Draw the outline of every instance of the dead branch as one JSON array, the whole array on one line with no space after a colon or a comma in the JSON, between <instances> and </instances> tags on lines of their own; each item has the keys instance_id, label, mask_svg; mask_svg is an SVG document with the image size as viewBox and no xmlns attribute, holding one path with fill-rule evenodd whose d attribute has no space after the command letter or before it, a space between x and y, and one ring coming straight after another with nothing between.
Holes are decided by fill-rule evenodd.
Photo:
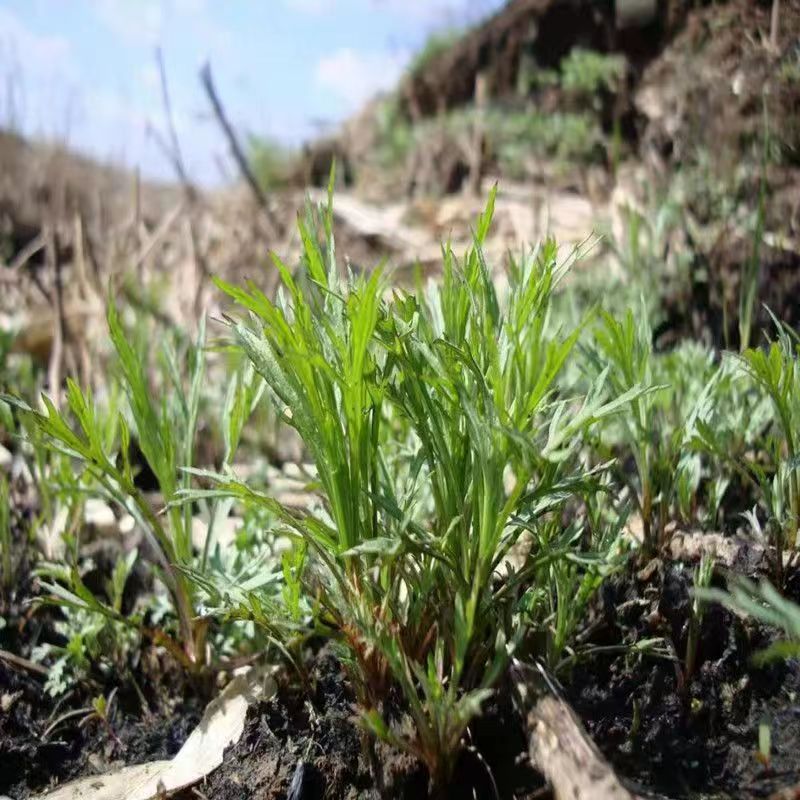
<instances>
[{"instance_id":1,"label":"dead branch","mask_svg":"<svg viewBox=\"0 0 800 800\"><path fill-rule=\"evenodd\" d=\"M780 10L780 0L773 0L771 11L770 30L770 46L776 53L779 49L779 32Z\"/></svg>"},{"instance_id":2,"label":"dead branch","mask_svg":"<svg viewBox=\"0 0 800 800\"><path fill-rule=\"evenodd\" d=\"M46 251L47 259L54 275L54 286L51 300L54 310L54 323L53 341L48 368L48 381L51 398L57 409L60 405L61 389L61 380L63 369L65 339L66 335L66 324L64 308L61 261L59 257L55 231L51 231L46 238Z\"/></svg>"},{"instance_id":3,"label":"dead branch","mask_svg":"<svg viewBox=\"0 0 800 800\"><path fill-rule=\"evenodd\" d=\"M203 288L211 273L204 255L199 246L193 211L197 206L199 195L197 188L189 177L185 165L175 124L163 55L161 49L156 48L156 58L159 71L164 111L169 140L165 140L155 128L151 128L151 133L171 163L182 185L188 206L187 213L189 236L191 244L191 254L198 273L197 288L194 299L194 308L200 309Z\"/></svg>"},{"instance_id":4,"label":"dead branch","mask_svg":"<svg viewBox=\"0 0 800 800\"><path fill-rule=\"evenodd\" d=\"M46 243L45 236L41 233L23 247L17 254L9 265L10 271L17 271L22 269L32 257L41 251L45 247Z\"/></svg>"},{"instance_id":5,"label":"dead branch","mask_svg":"<svg viewBox=\"0 0 800 800\"><path fill-rule=\"evenodd\" d=\"M513 658L510 674L513 681L514 701L518 712L526 716L529 740L529 755L532 763L550 783L556 800L640 800L625 788L584 729L578 717L564 698L561 687L544 665L525 663Z\"/></svg>"},{"instance_id":6,"label":"dead branch","mask_svg":"<svg viewBox=\"0 0 800 800\"><path fill-rule=\"evenodd\" d=\"M200 71L200 80L208 97L215 116L227 141L230 152L243 178L247 184L257 202L264 212L274 233L274 224L271 217L268 199L264 190L257 180L245 156L232 125L227 117L215 86L210 64L207 62Z\"/></svg>"},{"instance_id":7,"label":"dead branch","mask_svg":"<svg viewBox=\"0 0 800 800\"><path fill-rule=\"evenodd\" d=\"M530 756L532 761L552 785L556 800L637 800L635 796L623 786L610 766L586 733L578 717L565 701L548 695L539 701L528 716L528 726L530 734Z\"/></svg>"},{"instance_id":8,"label":"dead branch","mask_svg":"<svg viewBox=\"0 0 800 800\"><path fill-rule=\"evenodd\" d=\"M134 267L138 273L155 248L166 236L184 210L184 204L181 202L166 214L154 232L142 246L135 259Z\"/></svg>"},{"instance_id":9,"label":"dead branch","mask_svg":"<svg viewBox=\"0 0 800 800\"><path fill-rule=\"evenodd\" d=\"M19 667L39 675L46 677L49 673L48 669L43 666L8 651L0 649L0 660L14 666Z\"/></svg>"},{"instance_id":10,"label":"dead branch","mask_svg":"<svg viewBox=\"0 0 800 800\"><path fill-rule=\"evenodd\" d=\"M173 167L185 190L194 199L196 195L196 188L188 176L175 125L163 54L160 47L157 47L155 52L159 75L162 99L169 142L165 142L155 130L154 133L161 147L169 157Z\"/></svg>"}]
</instances>

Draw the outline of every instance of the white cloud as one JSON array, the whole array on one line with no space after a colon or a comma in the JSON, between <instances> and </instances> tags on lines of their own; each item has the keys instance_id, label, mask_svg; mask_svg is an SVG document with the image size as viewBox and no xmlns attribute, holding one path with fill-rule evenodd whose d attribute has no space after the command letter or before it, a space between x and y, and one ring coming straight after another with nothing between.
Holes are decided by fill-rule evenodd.
<instances>
[{"instance_id":1,"label":"white cloud","mask_svg":"<svg viewBox=\"0 0 800 800\"><path fill-rule=\"evenodd\" d=\"M0 53L4 62L11 57L24 58L25 66L37 71L64 72L74 74L75 68L69 41L64 37L57 35L40 35L32 31L16 16L9 10L0 8Z\"/></svg>"},{"instance_id":2,"label":"white cloud","mask_svg":"<svg viewBox=\"0 0 800 800\"><path fill-rule=\"evenodd\" d=\"M232 34L222 23L221 15L210 5L209 0L93 0L92 7L97 18L121 43L134 48L147 49L157 46L163 47L166 59L179 42L190 41L195 50L199 49L197 66L206 58L228 62L235 62L237 54Z\"/></svg>"},{"instance_id":3,"label":"white cloud","mask_svg":"<svg viewBox=\"0 0 800 800\"><path fill-rule=\"evenodd\" d=\"M131 0L94 0L94 7L99 20L114 34L128 43L150 45L159 43L162 35L164 23L164 6L157 0L140 0L136 3Z\"/></svg>"},{"instance_id":4,"label":"white cloud","mask_svg":"<svg viewBox=\"0 0 800 800\"><path fill-rule=\"evenodd\" d=\"M421 22L432 25L459 25L468 24L477 18L498 7L500 0L282 0L283 4L294 10L303 13L320 14L348 8L370 13L383 11L410 16Z\"/></svg>"},{"instance_id":5,"label":"white cloud","mask_svg":"<svg viewBox=\"0 0 800 800\"><path fill-rule=\"evenodd\" d=\"M315 80L318 86L328 90L344 100L351 110L357 108L367 100L380 91L391 88L398 80L408 60L408 54L394 54L387 52L362 52L349 48L342 48L319 60L315 70Z\"/></svg>"},{"instance_id":6,"label":"white cloud","mask_svg":"<svg viewBox=\"0 0 800 800\"><path fill-rule=\"evenodd\" d=\"M67 135L75 110L75 90L79 80L79 70L69 41L60 35L40 34L33 30L11 11L0 8L0 72L4 77L4 86L0 101L0 123L49 135Z\"/></svg>"},{"instance_id":7,"label":"white cloud","mask_svg":"<svg viewBox=\"0 0 800 800\"><path fill-rule=\"evenodd\" d=\"M474 4L475 0L368 0L369 4L373 10L389 10L396 13L400 12L414 17L429 23L452 22L451 18L463 13L469 6Z\"/></svg>"}]
</instances>

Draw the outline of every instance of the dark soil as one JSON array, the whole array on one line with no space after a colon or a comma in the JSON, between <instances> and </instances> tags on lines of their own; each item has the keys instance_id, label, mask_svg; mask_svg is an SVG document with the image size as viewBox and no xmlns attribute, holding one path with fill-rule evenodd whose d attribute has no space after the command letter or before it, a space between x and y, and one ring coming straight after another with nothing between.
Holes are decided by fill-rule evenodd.
<instances>
[{"instance_id":1,"label":"dark soil","mask_svg":"<svg viewBox=\"0 0 800 800\"><path fill-rule=\"evenodd\" d=\"M47 697L42 688L42 681L0 660L0 696L3 706L0 718L0 792L18 800L35 795L52 785L112 768L116 765L141 763L174 755L199 721L201 709L198 702L179 703L172 709L162 709L156 714L124 709L121 705L112 710L109 729L97 719L84 720L89 714L72 715L50 731L52 723L71 711L90 707L93 693L82 689L71 693L59 702Z\"/></svg>"},{"instance_id":2,"label":"dark soil","mask_svg":"<svg viewBox=\"0 0 800 800\"><path fill-rule=\"evenodd\" d=\"M696 339L718 349L739 349L739 299L742 276L756 251L754 241L736 233L725 231L709 251L696 253L689 280L664 289L662 303L663 320L653 334L657 349L668 349L681 339ZM750 340L751 346L776 336L773 316L796 330L800 330L800 308L796 301L800 287L800 253L786 248L769 246L763 243L757 248L759 267Z\"/></svg>"},{"instance_id":3,"label":"dark soil","mask_svg":"<svg viewBox=\"0 0 800 800\"><path fill-rule=\"evenodd\" d=\"M609 583L598 603L592 643L602 648L660 636L674 648L675 659L626 653L597 656L581 663L569 677L565 692L594 739L625 781L642 793L676 798L703 797L762 798L800 782L800 665L792 661L757 670L751 656L774 641L774 633L757 624L739 619L719 606L710 606L704 616L695 674L684 681L682 669L691 603L691 564L655 562L638 573L633 569ZM210 777L202 792L221 800L380 797L361 731L356 721L354 699L338 660L325 649L311 663L312 688L306 693L294 683L283 685L275 697L250 710L243 738L226 753L224 765ZM490 772L502 798L543 797L541 783L528 764L525 725L511 705L509 687L502 686L469 732L473 750L464 752L448 797L493 797ZM384 797L415 798L428 796L428 775L421 763L379 744L375 751L384 782ZM761 723L770 724L772 741L769 764L758 756L758 736Z\"/></svg>"},{"instance_id":4,"label":"dark soil","mask_svg":"<svg viewBox=\"0 0 800 800\"><path fill-rule=\"evenodd\" d=\"M59 698L50 697L43 689L45 677L33 667L15 663L0 656L0 795L22 800L68 780L106 770L116 765L141 763L174 755L199 721L206 700L196 695L174 668L145 643L140 651L132 654L129 672L94 675ZM0 630L0 649L29 661L34 647L43 643L64 644L52 626L59 610L46 607L33 608L32 602L38 595L38 581L31 573L33 551L27 536L28 515L17 512L22 504L12 505L12 532L14 543L16 583L9 593L0 594L0 615L6 622ZM91 715L92 699L101 695L112 699L107 725ZM130 676L135 677L146 704L145 708Z\"/></svg>"},{"instance_id":5,"label":"dark soil","mask_svg":"<svg viewBox=\"0 0 800 800\"><path fill-rule=\"evenodd\" d=\"M593 643L600 645L637 641L661 635L672 644L680 663L663 658L627 654L598 656L580 666L571 677L567 696L597 744L622 776L673 798L709 797L766 798L780 788L800 784L800 664L792 660L761 669L753 666L751 657L774 639L774 633L753 622L741 620L719 606L710 606L704 616L695 674L684 683L681 665L685 654L690 607L691 568L678 563L659 564L651 576L631 573L607 585L604 597L606 624L600 627ZM759 724L770 724L772 743L770 762L766 765L758 754Z\"/></svg>"},{"instance_id":6,"label":"dark soil","mask_svg":"<svg viewBox=\"0 0 800 800\"><path fill-rule=\"evenodd\" d=\"M774 634L757 624L741 620L718 606L709 607L704 618L695 674L684 681L682 669L691 603L692 564L656 561L638 572L635 566L607 583L596 605L591 644L603 648L660 636L674 647L675 659L627 652L597 655L579 664L565 681L567 697L604 754L631 785L672 798L705 797L768 798L778 789L800 784L800 666L795 660L757 670L750 657L773 641ZM58 700L44 694L42 674L0 658L0 793L21 800L74 778L174 755L199 721L206 698L176 675L153 648L143 647L133 673L145 698L145 708L127 675L95 676ZM309 685L302 685L288 672L276 696L250 709L242 738L226 752L224 763L200 788L205 796L226 800L398 798L418 798L430 795L427 768L410 756L367 738L357 722L355 699L341 664L328 647L309 657ZM528 763L526 726L511 702L510 686L502 685L470 730L447 797L495 797L510 798L544 798L541 779ZM0 633L0 648L28 659L33 644L55 640L53 609L30 609L38 587L28 568L23 519L14 521L20 560L17 589L3 600L2 613L8 623ZM108 725L84 712L65 717L69 712L91 708L92 698L116 690ZM770 724L772 744L769 764L757 756L760 724ZM800 597L800 572L790 576L789 596Z\"/></svg>"},{"instance_id":7,"label":"dark soil","mask_svg":"<svg viewBox=\"0 0 800 800\"><path fill-rule=\"evenodd\" d=\"M428 773L424 766L412 757L381 744L374 745L375 765L382 775L383 794L379 791L365 746L368 741L357 721L354 699L338 659L326 649L315 657L310 668L312 687L307 693L295 685L283 685L275 697L250 710L242 739L226 752L223 766L212 775L201 791L217 800L269 800L286 797L295 800L375 798L385 797L414 799L428 797ZM492 781L496 782L499 798L540 798L542 782L523 756L527 749L523 723L501 692L470 729L471 748L462 753L448 797L494 797Z\"/></svg>"}]
</instances>

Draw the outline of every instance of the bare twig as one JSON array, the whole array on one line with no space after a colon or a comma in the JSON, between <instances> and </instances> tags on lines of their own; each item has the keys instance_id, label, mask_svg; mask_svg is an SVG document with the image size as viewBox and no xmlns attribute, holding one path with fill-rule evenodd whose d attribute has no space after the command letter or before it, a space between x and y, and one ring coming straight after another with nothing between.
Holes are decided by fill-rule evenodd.
<instances>
[{"instance_id":1,"label":"bare twig","mask_svg":"<svg viewBox=\"0 0 800 800\"><path fill-rule=\"evenodd\" d=\"M565 701L549 696L539 701L529 715L530 747L531 759L552 785L557 800L635 800L635 796L621 784L614 772L586 733L574 712Z\"/></svg>"},{"instance_id":2,"label":"bare twig","mask_svg":"<svg viewBox=\"0 0 800 800\"><path fill-rule=\"evenodd\" d=\"M481 180L483 169L483 155L485 132L485 112L488 101L488 77L485 72L480 72L476 75L475 82L474 100L475 106L475 116L469 150L469 190L471 194L476 195L480 193Z\"/></svg>"},{"instance_id":3,"label":"bare twig","mask_svg":"<svg viewBox=\"0 0 800 800\"><path fill-rule=\"evenodd\" d=\"M197 287L194 299L194 306L199 315L202 298L202 292L206 281L211 275L205 258L198 243L198 238L192 211L196 208L199 195L196 187L189 177L185 165L175 125L170 95L162 51L157 47L156 56L159 71L164 111L169 139L167 140L154 128L149 129L155 140L172 164L181 183L188 202L187 214L189 235L191 246L190 251L198 273Z\"/></svg>"},{"instance_id":4,"label":"bare twig","mask_svg":"<svg viewBox=\"0 0 800 800\"><path fill-rule=\"evenodd\" d=\"M137 166L134 173L134 184L133 188L134 196L134 226L137 230L142 217L141 210L141 179L139 166Z\"/></svg>"},{"instance_id":5,"label":"bare twig","mask_svg":"<svg viewBox=\"0 0 800 800\"><path fill-rule=\"evenodd\" d=\"M42 734L41 739L43 741L47 741L51 733L58 727L65 722L78 717L85 718L93 713L93 707L85 707L68 711L61 715L50 724Z\"/></svg>"},{"instance_id":6,"label":"bare twig","mask_svg":"<svg viewBox=\"0 0 800 800\"><path fill-rule=\"evenodd\" d=\"M263 210L272 228L275 234L273 222L271 218L268 199L264 190L257 180L246 158L232 126L226 115L214 83L210 63L205 63L200 72L200 79L212 107L215 116L225 136L232 156L242 176L248 185L256 200Z\"/></svg>"},{"instance_id":7,"label":"bare twig","mask_svg":"<svg viewBox=\"0 0 800 800\"><path fill-rule=\"evenodd\" d=\"M777 52L778 50L779 29L780 13L780 0L773 0L771 11L770 30L770 45L773 51Z\"/></svg>"},{"instance_id":8,"label":"bare twig","mask_svg":"<svg viewBox=\"0 0 800 800\"><path fill-rule=\"evenodd\" d=\"M61 389L61 381L66 333L66 321L64 309L61 261L59 257L55 231L51 231L47 237L46 254L54 275L54 286L51 301L54 308L54 329L53 340L48 369L48 380L51 398L57 409L60 405Z\"/></svg>"},{"instance_id":9,"label":"bare twig","mask_svg":"<svg viewBox=\"0 0 800 800\"><path fill-rule=\"evenodd\" d=\"M45 234L41 233L25 245L16 255L9 265L10 270L14 271L22 269L32 257L41 251L46 244Z\"/></svg>"},{"instance_id":10,"label":"bare twig","mask_svg":"<svg viewBox=\"0 0 800 800\"><path fill-rule=\"evenodd\" d=\"M83 222L80 214L76 213L74 220L74 261L79 289L83 300L88 302L93 294L90 290L90 285L87 277ZM80 366L82 385L91 386L91 361L87 344L87 338L85 329L76 338L76 345Z\"/></svg>"},{"instance_id":11,"label":"bare twig","mask_svg":"<svg viewBox=\"0 0 800 800\"><path fill-rule=\"evenodd\" d=\"M165 119L169 140L168 144L161 140L162 149L172 157L170 159L179 178L185 189L195 195L196 189L188 176L183 158L175 125L163 54L161 48L157 47L155 53L159 74L163 108L165 113Z\"/></svg>"},{"instance_id":12,"label":"bare twig","mask_svg":"<svg viewBox=\"0 0 800 800\"><path fill-rule=\"evenodd\" d=\"M144 243L136 257L134 264L135 268L138 274L142 266L154 249L164 238L184 210L184 205L181 201L171 211L167 213L149 239Z\"/></svg>"},{"instance_id":13,"label":"bare twig","mask_svg":"<svg viewBox=\"0 0 800 800\"><path fill-rule=\"evenodd\" d=\"M87 266L86 241L83 220L80 214L76 213L74 217L73 249L74 255L73 259L75 268L78 285L82 296L86 300L90 300L93 295L97 296L97 287L90 285L88 278Z\"/></svg>"},{"instance_id":14,"label":"bare twig","mask_svg":"<svg viewBox=\"0 0 800 800\"><path fill-rule=\"evenodd\" d=\"M193 274L187 274L185 286L190 286L193 276L195 279L195 288L192 311L196 319L199 319L202 312L203 304L203 289L204 285L202 268L193 231L191 219L187 217L185 227L187 244L186 247L189 257L186 262L191 268Z\"/></svg>"},{"instance_id":15,"label":"bare twig","mask_svg":"<svg viewBox=\"0 0 800 800\"><path fill-rule=\"evenodd\" d=\"M19 667L42 676L47 676L48 672L47 668L43 666L8 651L0 649L0 659L11 665Z\"/></svg>"},{"instance_id":16,"label":"bare twig","mask_svg":"<svg viewBox=\"0 0 800 800\"><path fill-rule=\"evenodd\" d=\"M181 176L182 165L180 159L176 157L169 142L164 136L159 129L152 124L148 123L147 129L147 133L154 141L172 167L177 176L186 194L191 195L192 199L196 193L195 187L190 183L184 183Z\"/></svg>"}]
</instances>

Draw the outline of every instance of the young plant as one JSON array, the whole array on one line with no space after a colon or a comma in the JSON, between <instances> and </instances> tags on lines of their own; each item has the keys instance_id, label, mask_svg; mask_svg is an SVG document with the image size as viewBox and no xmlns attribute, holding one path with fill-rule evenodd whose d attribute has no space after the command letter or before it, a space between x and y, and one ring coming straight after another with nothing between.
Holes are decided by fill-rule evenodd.
<instances>
[{"instance_id":1,"label":"young plant","mask_svg":"<svg viewBox=\"0 0 800 800\"><path fill-rule=\"evenodd\" d=\"M593 98L603 91L613 92L618 89L626 70L626 65L624 59L616 55L609 55L599 52L575 47L566 57L561 60L561 82L564 89L577 93L584 98Z\"/></svg>"},{"instance_id":2,"label":"young plant","mask_svg":"<svg viewBox=\"0 0 800 800\"><path fill-rule=\"evenodd\" d=\"M636 482L632 487L643 529L643 547L646 554L654 554L660 546L679 452L675 436L664 436L655 394L651 393L633 400L631 413L618 418L622 442L632 453L636 471ZM651 383L653 375L652 337L646 313L635 316L629 309L622 321L605 312L601 312L601 324L595 334L595 348L585 350L595 375L608 369L610 390L620 395L638 385Z\"/></svg>"},{"instance_id":3,"label":"young plant","mask_svg":"<svg viewBox=\"0 0 800 800\"><path fill-rule=\"evenodd\" d=\"M207 621L195 614L192 585L180 568L192 563L191 509L170 506L165 517L158 515L137 484L130 458L131 432L125 416L113 409L111 414L99 410L90 391L83 392L74 381L67 379L66 401L69 414L59 411L46 396L41 397L46 412L37 412L17 397L3 397L21 412L27 424L50 448L81 464L84 470L78 491L93 493L122 507L133 516L147 537L160 576L168 590L178 623L177 640L160 630L151 633L191 670L203 667L206 657L205 636ZM110 303L107 316L111 339L116 352L121 376L140 449L157 480L162 497L168 504L181 488L187 488L192 477L179 473L178 466L192 464L204 365L204 329L202 325L195 345L187 352L189 379L186 391L174 351L167 347L161 352L165 378L161 403L156 402L146 371L146 360L129 339L114 305ZM58 602L74 610L103 614L115 623L134 624L106 602L93 596L83 583L75 565L62 574L63 582L49 585Z\"/></svg>"},{"instance_id":4,"label":"young plant","mask_svg":"<svg viewBox=\"0 0 800 800\"><path fill-rule=\"evenodd\" d=\"M14 584L14 574L12 562L12 544L10 518L10 495L9 484L4 475L0 475L0 583L5 596Z\"/></svg>"},{"instance_id":5,"label":"young plant","mask_svg":"<svg viewBox=\"0 0 800 800\"><path fill-rule=\"evenodd\" d=\"M770 135L767 115L766 98L764 98L763 146L761 164L761 178L759 188L758 201L752 233L751 254L743 261L740 278L739 303L739 329L740 351L744 352L749 348L754 318L755 306L761 274L761 255L763 246L768 185L766 176L769 164Z\"/></svg>"},{"instance_id":6,"label":"young plant","mask_svg":"<svg viewBox=\"0 0 800 800\"><path fill-rule=\"evenodd\" d=\"M753 659L756 665L761 666L784 659L795 659L800 657L800 605L783 597L780 592L765 579L757 583L739 576L730 576L727 590L708 588L697 593L707 602L713 601L720 603L731 611L744 617L750 617L773 627L783 632L784 637L756 654Z\"/></svg>"},{"instance_id":7,"label":"young plant","mask_svg":"<svg viewBox=\"0 0 800 800\"><path fill-rule=\"evenodd\" d=\"M572 530L563 535L547 535L569 497L597 488L593 471L580 469L577 457L587 431L599 420L624 410L645 392L638 384L608 401L602 373L582 398L557 397L554 384L581 331L554 331L549 322L550 295L565 271L553 242L509 266L509 297L498 298L482 249L492 216L494 193L485 214L479 218L472 247L461 262L446 245L443 283L422 295L398 291L389 299L381 271L342 280L335 260L331 199L321 221L325 236L324 252L317 240L313 211L298 223L305 256L297 276L274 256L283 286L275 303L251 284L245 290L218 280L218 285L252 315L252 322L231 322L232 333L263 379L285 422L296 428L316 466L323 507L300 515L228 474L215 476L216 492L268 508L290 534L306 542L310 554L301 579L319 608L319 622L342 643L366 724L373 732L424 761L437 792L447 785L464 733L526 629L518 610L530 581L542 580L544 592L562 590L551 606L559 612L552 656L557 658L576 622L567 616L567 588L584 573L585 539ZM415 727L415 735L401 734L384 719L382 709L391 686L400 686ZM508 567L507 556L523 534L532 535L532 545L517 566ZM562 568L568 559L575 568L569 577ZM196 490L182 493L185 500L201 496Z\"/></svg>"},{"instance_id":8,"label":"young plant","mask_svg":"<svg viewBox=\"0 0 800 800\"><path fill-rule=\"evenodd\" d=\"M707 606L707 601L703 595L703 591L709 588L713 575L714 569L714 559L704 554L694 572L694 593L690 615L683 675L684 688L692 678L695 672L699 642L702 629L702 624Z\"/></svg>"},{"instance_id":9,"label":"young plant","mask_svg":"<svg viewBox=\"0 0 800 800\"><path fill-rule=\"evenodd\" d=\"M747 349L723 372L716 386L711 386L695 422L693 437L697 446L704 449L726 465L758 493L767 513L767 526L774 548L774 578L777 585L782 587L784 553L787 548L794 549L798 543L798 522L800 518L800 479L798 455L800 422L800 370L798 366L798 345L789 331L778 324L778 338L765 349ZM740 428L726 414L725 397L729 388L743 382L747 383L756 398L740 404L739 414L745 409ZM746 399L739 389L737 396ZM765 413L771 406L772 414Z\"/></svg>"},{"instance_id":10,"label":"young plant","mask_svg":"<svg viewBox=\"0 0 800 800\"><path fill-rule=\"evenodd\" d=\"M779 337L777 342L771 342L768 351L749 349L742 353L745 368L751 377L769 397L772 403L782 440L776 455L779 460L778 481L776 488L785 498L785 511L779 519L775 537L777 578L782 586L783 554L785 546L794 549L798 543L798 526L800 522L800 462L798 456L800 429L800 367L798 363L798 347L789 331L782 326L778 326Z\"/></svg>"},{"instance_id":11,"label":"young plant","mask_svg":"<svg viewBox=\"0 0 800 800\"><path fill-rule=\"evenodd\" d=\"M45 644L34 649L34 661L52 660L44 689L53 696L61 695L78 680L91 678L92 669L98 669L101 674L122 673L126 671L126 658L138 640L138 635L143 626L142 620L135 614L123 614L123 594L138 555L135 549L118 560L105 588L106 599L100 598L87 589L75 568L59 564L45 564L37 569L37 575L42 579L42 589L49 594L45 602L59 607L64 617L54 623L56 630L65 641L63 645Z\"/></svg>"},{"instance_id":12,"label":"young plant","mask_svg":"<svg viewBox=\"0 0 800 800\"><path fill-rule=\"evenodd\" d=\"M691 445L692 434L699 410L717 371L713 353L702 345L686 343L665 354L654 353L647 313L644 306L637 317L629 309L622 321L603 311L594 349L585 348L589 364L595 375L606 367L610 369L609 385L619 393L638 383L650 384L654 390L632 403L632 413L613 420L603 429L604 439L598 446L601 454L607 455L604 447L612 447L610 452L619 456L617 475L629 487L642 523L643 550L646 555L655 554L664 543L669 523L677 519L691 525L701 516L700 489L707 485L705 519L715 519L726 483L723 476L711 471ZM625 458L631 454L634 472L625 469Z\"/></svg>"}]
</instances>

